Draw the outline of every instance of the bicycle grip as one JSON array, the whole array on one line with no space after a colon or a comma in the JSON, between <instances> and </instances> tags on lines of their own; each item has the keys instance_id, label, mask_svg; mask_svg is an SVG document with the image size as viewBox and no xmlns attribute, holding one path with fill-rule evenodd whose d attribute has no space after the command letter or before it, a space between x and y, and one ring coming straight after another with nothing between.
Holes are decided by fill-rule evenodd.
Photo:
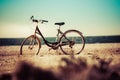
<instances>
[{"instance_id":1,"label":"bicycle grip","mask_svg":"<svg viewBox=\"0 0 120 80\"><path fill-rule=\"evenodd\" d=\"M47 20L42 20L41 23L48 22Z\"/></svg>"}]
</instances>

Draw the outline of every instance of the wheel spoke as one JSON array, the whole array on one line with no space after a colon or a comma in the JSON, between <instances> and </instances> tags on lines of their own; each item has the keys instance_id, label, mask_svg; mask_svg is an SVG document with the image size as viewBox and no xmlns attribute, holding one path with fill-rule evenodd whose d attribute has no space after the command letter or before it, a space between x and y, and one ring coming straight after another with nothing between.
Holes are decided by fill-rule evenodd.
<instances>
[{"instance_id":1,"label":"wheel spoke","mask_svg":"<svg viewBox=\"0 0 120 80\"><path fill-rule=\"evenodd\" d=\"M60 47L63 52L63 53L68 54L79 54L83 49L85 44L84 39L84 38L80 32L75 30L68 30L70 31L66 31L63 35L65 35L61 37L60 40L61 44L63 42L68 42L68 44L60 46Z\"/></svg>"},{"instance_id":2,"label":"wheel spoke","mask_svg":"<svg viewBox=\"0 0 120 80\"><path fill-rule=\"evenodd\" d=\"M28 55L38 54L38 53L40 49L40 42L39 38L35 38L34 35L32 35L30 36L24 40L21 46L20 53L21 54L26 55L30 54Z\"/></svg>"}]
</instances>

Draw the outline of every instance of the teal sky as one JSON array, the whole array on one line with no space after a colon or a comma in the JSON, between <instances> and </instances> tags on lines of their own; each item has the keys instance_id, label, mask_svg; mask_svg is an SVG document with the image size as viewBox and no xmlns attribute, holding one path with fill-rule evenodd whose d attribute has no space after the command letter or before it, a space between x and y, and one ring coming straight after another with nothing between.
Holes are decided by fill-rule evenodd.
<instances>
[{"instance_id":1,"label":"teal sky","mask_svg":"<svg viewBox=\"0 0 120 80\"><path fill-rule=\"evenodd\" d=\"M56 22L62 22L62 21L66 23L65 25L61 27L61 30L64 31L70 29L76 29L82 32L84 36L92 36L111 35L120 35L120 0L0 0L0 38L23 37L25 37L33 33L35 28L31 21L30 20L30 16L34 15L36 19L45 19L49 21L49 23L42 25L39 27L43 34L43 35L48 36L55 36L57 32L56 29L58 28L53 24Z\"/></svg>"}]
</instances>

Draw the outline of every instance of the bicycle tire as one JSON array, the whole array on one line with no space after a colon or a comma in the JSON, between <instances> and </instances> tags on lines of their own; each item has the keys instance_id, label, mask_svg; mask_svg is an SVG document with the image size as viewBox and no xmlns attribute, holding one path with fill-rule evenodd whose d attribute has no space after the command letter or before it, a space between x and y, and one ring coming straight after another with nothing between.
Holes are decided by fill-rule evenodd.
<instances>
[{"instance_id":1,"label":"bicycle tire","mask_svg":"<svg viewBox=\"0 0 120 80\"><path fill-rule=\"evenodd\" d=\"M69 54L70 56L71 54L80 54L84 48L85 45L85 40L81 32L77 30L69 30L65 32L64 34L60 37L60 44L62 44L62 42L64 42L67 41L67 39L69 39L70 41L74 41L74 45L70 46L70 44L67 45L60 45L60 48L62 52L63 52L64 54ZM73 39L76 39L76 40L73 40ZM65 38L65 37L67 37ZM68 38L66 39L66 38Z\"/></svg>"},{"instance_id":2,"label":"bicycle tire","mask_svg":"<svg viewBox=\"0 0 120 80\"><path fill-rule=\"evenodd\" d=\"M23 40L22 44L21 45L20 51L20 55L24 55L29 54L27 55L31 54L30 55L36 54L37 56L39 52L41 47L40 39L35 35L32 35ZM31 43L32 43L32 44L31 45Z\"/></svg>"}]
</instances>

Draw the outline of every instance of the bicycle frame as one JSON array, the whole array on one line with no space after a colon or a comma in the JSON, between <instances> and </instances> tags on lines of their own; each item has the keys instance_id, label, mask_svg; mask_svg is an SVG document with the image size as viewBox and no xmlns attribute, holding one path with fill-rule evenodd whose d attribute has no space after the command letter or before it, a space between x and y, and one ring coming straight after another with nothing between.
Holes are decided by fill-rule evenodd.
<instances>
[{"instance_id":1,"label":"bicycle frame","mask_svg":"<svg viewBox=\"0 0 120 80\"><path fill-rule=\"evenodd\" d=\"M41 31L39 30L38 25L36 27L34 35L36 36L36 34L40 35L47 46L51 47L52 49L57 49L59 46L64 46L64 45L67 45L67 42L70 42L71 43L71 41L69 39L67 39L67 37L62 34L65 34L60 30L60 26L58 30L58 33L57 33L57 38L59 38L59 34L63 35L67 41L68 40L68 41L62 42L62 43L60 43L60 39L58 39L56 42L50 42L45 39L45 37L42 35ZM73 41L72 42L73 42Z\"/></svg>"},{"instance_id":2,"label":"bicycle frame","mask_svg":"<svg viewBox=\"0 0 120 80\"><path fill-rule=\"evenodd\" d=\"M36 36L36 34L40 35L47 46L51 47L56 49L57 48L60 46L60 41L59 40L56 42L51 42L47 41L43 35L42 34L38 27L38 26L37 24L34 35ZM59 34L63 34L62 30L61 32L60 29L58 29L58 33L57 36L58 38Z\"/></svg>"}]
</instances>

